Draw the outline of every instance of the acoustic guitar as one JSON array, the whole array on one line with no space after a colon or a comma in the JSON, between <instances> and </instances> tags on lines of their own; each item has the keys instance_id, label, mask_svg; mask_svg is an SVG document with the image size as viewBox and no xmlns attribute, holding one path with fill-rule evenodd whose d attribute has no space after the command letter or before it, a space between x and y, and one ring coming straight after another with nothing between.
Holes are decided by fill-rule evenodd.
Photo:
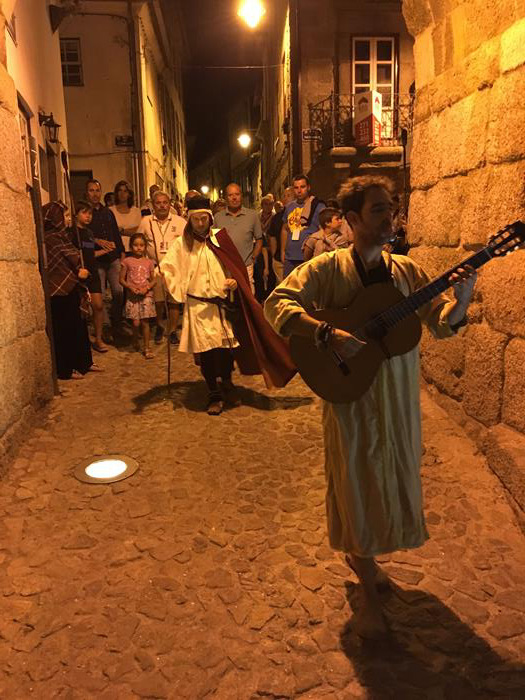
<instances>
[{"instance_id":1,"label":"acoustic guitar","mask_svg":"<svg viewBox=\"0 0 525 700\"><path fill-rule=\"evenodd\" d=\"M417 345L422 333L421 322L416 311L451 286L449 278L459 268L468 265L477 269L493 258L502 257L525 244L525 223L516 221L491 237L486 247L462 261L435 280L406 297L391 282L374 284L364 288L348 308L316 310L308 314L319 321L325 321L366 341L366 345L349 360L344 360L333 350L318 350L311 339L295 335L290 337L290 349L292 357L302 378L312 391L325 400L334 403L347 403L357 400L369 389L380 366L384 360L407 353Z\"/></svg>"}]
</instances>

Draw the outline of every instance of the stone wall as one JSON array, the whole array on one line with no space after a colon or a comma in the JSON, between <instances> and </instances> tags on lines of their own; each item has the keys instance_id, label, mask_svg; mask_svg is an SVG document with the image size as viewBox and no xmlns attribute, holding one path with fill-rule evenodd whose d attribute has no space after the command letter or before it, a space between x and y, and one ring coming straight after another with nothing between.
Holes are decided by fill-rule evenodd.
<instances>
[{"instance_id":1,"label":"stone wall","mask_svg":"<svg viewBox=\"0 0 525 700\"><path fill-rule=\"evenodd\" d=\"M34 416L36 409L52 396L52 380L49 345L45 330L45 307L39 272L35 230L30 199L27 193L17 118L18 111L16 91L12 80L6 71L4 18L0 1L0 280L0 396L0 465L5 465L7 456L19 442Z\"/></svg>"},{"instance_id":2,"label":"stone wall","mask_svg":"<svg viewBox=\"0 0 525 700\"><path fill-rule=\"evenodd\" d=\"M412 195L410 209L409 234L413 248L412 256L434 274L441 273L478 245L486 243L488 236L515 219L525 219L525 0L403 0L403 12L410 32L416 38L414 47L417 96L411 170ZM508 444L525 443L525 251L521 250L505 258L489 262L480 273L469 326L460 338L438 344L424 337L422 366L425 378L461 408L463 413L484 429L479 434L482 442L490 435L505 433ZM525 508L525 475L522 464L515 496Z\"/></svg>"}]
</instances>

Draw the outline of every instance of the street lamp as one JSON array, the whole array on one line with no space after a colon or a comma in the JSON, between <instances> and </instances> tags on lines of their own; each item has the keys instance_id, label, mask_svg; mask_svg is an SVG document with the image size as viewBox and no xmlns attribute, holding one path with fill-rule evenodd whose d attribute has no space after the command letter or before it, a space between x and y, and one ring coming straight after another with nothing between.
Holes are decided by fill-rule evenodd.
<instances>
[{"instance_id":1,"label":"street lamp","mask_svg":"<svg viewBox=\"0 0 525 700\"><path fill-rule=\"evenodd\" d=\"M251 136L246 132L242 132L238 137L238 140L237 138L239 144L243 149L247 149L250 145L252 140Z\"/></svg>"},{"instance_id":2,"label":"street lamp","mask_svg":"<svg viewBox=\"0 0 525 700\"><path fill-rule=\"evenodd\" d=\"M241 4L237 13L251 29L255 29L258 25L266 12L266 9L260 0L244 0Z\"/></svg>"},{"instance_id":3,"label":"street lamp","mask_svg":"<svg viewBox=\"0 0 525 700\"><path fill-rule=\"evenodd\" d=\"M200 188L203 195L207 195L209 192L209 186L205 185L202 185L201 188Z\"/></svg>"},{"instance_id":4,"label":"street lamp","mask_svg":"<svg viewBox=\"0 0 525 700\"><path fill-rule=\"evenodd\" d=\"M51 143L58 143L58 133L61 125L55 122L52 111L48 116L44 111L40 111L38 115L39 125L45 127L46 131L47 140Z\"/></svg>"}]
</instances>

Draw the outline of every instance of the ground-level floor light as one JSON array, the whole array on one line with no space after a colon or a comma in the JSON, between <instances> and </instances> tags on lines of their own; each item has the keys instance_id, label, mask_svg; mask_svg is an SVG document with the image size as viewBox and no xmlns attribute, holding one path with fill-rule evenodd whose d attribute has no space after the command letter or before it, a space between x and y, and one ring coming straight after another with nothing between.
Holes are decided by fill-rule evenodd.
<instances>
[{"instance_id":1,"label":"ground-level floor light","mask_svg":"<svg viewBox=\"0 0 525 700\"><path fill-rule=\"evenodd\" d=\"M74 476L80 481L87 483L103 484L116 482L127 478L136 472L139 466L137 461L127 456L118 454L111 454L85 460L76 467L74 471Z\"/></svg>"}]
</instances>

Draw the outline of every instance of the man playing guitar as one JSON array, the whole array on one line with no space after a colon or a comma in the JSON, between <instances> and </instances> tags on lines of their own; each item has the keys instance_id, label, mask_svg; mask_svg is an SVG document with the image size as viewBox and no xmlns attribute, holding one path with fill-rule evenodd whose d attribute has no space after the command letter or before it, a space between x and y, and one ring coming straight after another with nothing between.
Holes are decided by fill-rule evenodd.
<instances>
[{"instance_id":1,"label":"man playing guitar","mask_svg":"<svg viewBox=\"0 0 525 700\"><path fill-rule=\"evenodd\" d=\"M373 557L404 549L420 547L428 537L423 514L420 475L421 439L419 392L419 353L417 345L412 350L385 360L379 368L369 389L358 399L344 403L323 402L323 417L327 486L326 498L329 540L332 547L345 553L361 584L362 602L354 620L356 630L362 637L377 638L388 633L377 588L389 583ZM265 303L265 315L276 331L287 337L296 335L311 339L317 348L336 353L343 361L348 361L367 345L365 340L311 317L317 309L345 309L368 286L389 281L406 296L425 286L430 280L420 266L407 256L386 254L382 249L392 237L393 185L388 179L374 176L352 178L342 186L338 198L341 209L354 233L354 247L323 254L295 269L272 293ZM452 337L463 324L476 279L475 269L459 267L450 277L455 298L440 294L417 311L436 338Z\"/></svg>"}]
</instances>

